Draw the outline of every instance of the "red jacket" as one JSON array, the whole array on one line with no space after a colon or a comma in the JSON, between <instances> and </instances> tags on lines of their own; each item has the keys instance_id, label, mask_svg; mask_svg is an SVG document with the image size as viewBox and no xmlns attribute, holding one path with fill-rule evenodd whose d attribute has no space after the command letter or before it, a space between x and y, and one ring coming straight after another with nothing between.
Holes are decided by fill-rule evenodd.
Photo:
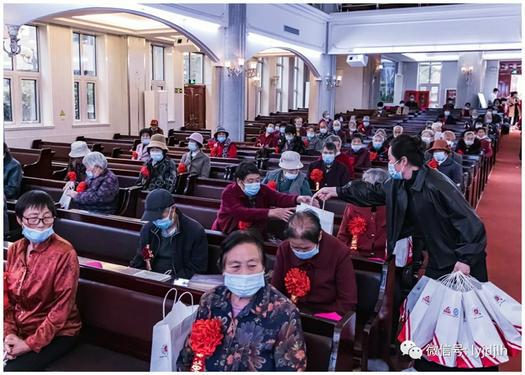
<instances>
[{"instance_id":1,"label":"red jacket","mask_svg":"<svg viewBox=\"0 0 525 375\"><path fill-rule=\"evenodd\" d=\"M347 204L343 216L342 221L337 234L337 238L343 242L350 248L353 237L349 225L353 217L362 216L367 222L366 231L358 239L357 244L359 252L366 252L371 257L377 257L384 258L386 253L386 206L372 207L361 207L351 204Z\"/></svg>"},{"instance_id":2,"label":"red jacket","mask_svg":"<svg viewBox=\"0 0 525 375\"><path fill-rule=\"evenodd\" d=\"M366 146L363 146L357 153L355 152L351 149L347 152L349 157L354 159L354 161L353 165L354 169L363 169L370 168L371 164L370 158L370 154Z\"/></svg>"},{"instance_id":3,"label":"red jacket","mask_svg":"<svg viewBox=\"0 0 525 375\"><path fill-rule=\"evenodd\" d=\"M480 139L481 147L482 152L483 150L483 155L488 158L491 158L493 154L492 144L490 138L486 137L488 138Z\"/></svg>"},{"instance_id":4,"label":"red jacket","mask_svg":"<svg viewBox=\"0 0 525 375\"><path fill-rule=\"evenodd\" d=\"M288 271L292 268L300 268L306 272L310 280L310 291L306 296L299 299L299 305L303 304L317 312L336 312L342 316L354 308L357 302L357 291L355 275L352 260L349 249L335 237L323 232L319 246L320 252L311 259L303 260L296 257L292 251L288 241L284 241L278 248L273 271L272 284L281 292L290 297L286 289L284 279Z\"/></svg>"},{"instance_id":5,"label":"red jacket","mask_svg":"<svg viewBox=\"0 0 525 375\"><path fill-rule=\"evenodd\" d=\"M224 143L221 143L215 140L211 140L209 143L210 152L210 156L213 157L223 157L223 155ZM235 143L231 142L227 151L227 157L230 158L236 158L237 156L237 148Z\"/></svg>"},{"instance_id":6,"label":"red jacket","mask_svg":"<svg viewBox=\"0 0 525 375\"><path fill-rule=\"evenodd\" d=\"M345 153L341 152L340 154L336 156L335 160L340 163L346 166L348 169L350 176L351 179L355 178L354 177L354 160L351 158Z\"/></svg>"},{"instance_id":7,"label":"red jacket","mask_svg":"<svg viewBox=\"0 0 525 375\"><path fill-rule=\"evenodd\" d=\"M257 145L262 147L266 147L273 148L277 146L278 146L279 141L279 137L274 133L268 135L265 133L258 135L257 141Z\"/></svg>"},{"instance_id":8,"label":"red jacket","mask_svg":"<svg viewBox=\"0 0 525 375\"><path fill-rule=\"evenodd\" d=\"M79 267L77 255L71 244L59 236L54 234L46 241L38 245L31 252L26 261L26 254L29 243L25 238L17 241L9 247L7 259L6 280L9 304L4 307L4 337L10 334L14 334L25 340L26 344L37 353L57 336L75 336L79 334L81 327L80 315L75 302L79 276Z\"/></svg>"},{"instance_id":9,"label":"red jacket","mask_svg":"<svg viewBox=\"0 0 525 375\"><path fill-rule=\"evenodd\" d=\"M280 207L285 208L297 206L297 195L284 194L276 191L262 184L260 190L254 199L249 199L239 186L238 184L234 182L226 187L222 194L220 207L215 221L212 227L213 230L221 231L227 234L239 229L239 222L247 223L247 226L258 228L263 234L266 230L266 224L270 207Z\"/></svg>"}]
</instances>

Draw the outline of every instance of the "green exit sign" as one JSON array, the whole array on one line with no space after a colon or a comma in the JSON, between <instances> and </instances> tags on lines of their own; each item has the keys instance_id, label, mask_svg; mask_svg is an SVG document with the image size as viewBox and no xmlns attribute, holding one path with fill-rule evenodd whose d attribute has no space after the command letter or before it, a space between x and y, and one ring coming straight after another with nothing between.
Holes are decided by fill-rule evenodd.
<instances>
[{"instance_id":1,"label":"green exit sign","mask_svg":"<svg viewBox=\"0 0 525 375\"><path fill-rule=\"evenodd\" d=\"M196 82L195 78L194 80L193 78L191 81L190 79L190 84L195 84Z\"/></svg>"}]
</instances>

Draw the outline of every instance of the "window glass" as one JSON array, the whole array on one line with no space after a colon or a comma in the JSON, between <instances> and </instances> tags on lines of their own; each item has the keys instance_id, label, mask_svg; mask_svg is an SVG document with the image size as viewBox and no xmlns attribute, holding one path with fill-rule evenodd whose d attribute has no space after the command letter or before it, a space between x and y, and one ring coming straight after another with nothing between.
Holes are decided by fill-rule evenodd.
<instances>
[{"instance_id":1,"label":"window glass","mask_svg":"<svg viewBox=\"0 0 525 375\"><path fill-rule=\"evenodd\" d=\"M381 63L383 67L380 74L380 96L379 100L385 103L393 103L394 99L394 86L395 80L396 64L389 60L382 60Z\"/></svg>"},{"instance_id":2,"label":"window glass","mask_svg":"<svg viewBox=\"0 0 525 375\"><path fill-rule=\"evenodd\" d=\"M37 80L23 79L21 81L21 93L22 115L22 121L27 122L38 122L37 89Z\"/></svg>"},{"instance_id":3,"label":"window glass","mask_svg":"<svg viewBox=\"0 0 525 375\"><path fill-rule=\"evenodd\" d=\"M4 122L12 122L13 120L12 107L11 86L11 79L7 78L3 78L4 85L3 102L4 118Z\"/></svg>"},{"instance_id":4,"label":"window glass","mask_svg":"<svg viewBox=\"0 0 525 375\"><path fill-rule=\"evenodd\" d=\"M422 83L429 83L429 80L430 68L428 64L419 64L419 82Z\"/></svg>"},{"instance_id":5,"label":"window glass","mask_svg":"<svg viewBox=\"0 0 525 375\"><path fill-rule=\"evenodd\" d=\"M439 62L439 64L432 64L430 68L430 83L439 84L441 79L441 70L442 66Z\"/></svg>"},{"instance_id":6,"label":"window glass","mask_svg":"<svg viewBox=\"0 0 525 375\"><path fill-rule=\"evenodd\" d=\"M74 82L74 116L75 120L79 120L81 119L80 110L80 86L79 82Z\"/></svg>"},{"instance_id":7,"label":"window glass","mask_svg":"<svg viewBox=\"0 0 525 375\"><path fill-rule=\"evenodd\" d=\"M203 54L197 53L191 53L190 56L190 84L203 84Z\"/></svg>"},{"instance_id":8,"label":"window glass","mask_svg":"<svg viewBox=\"0 0 525 375\"><path fill-rule=\"evenodd\" d=\"M89 35L81 35L81 66L84 76L96 76L96 37Z\"/></svg>"},{"instance_id":9,"label":"window glass","mask_svg":"<svg viewBox=\"0 0 525 375\"><path fill-rule=\"evenodd\" d=\"M25 25L21 26L18 34L20 41L21 49L20 53L16 57L16 69L20 71L35 71L35 72L39 70L38 63L38 54L37 31L37 27L33 26Z\"/></svg>"},{"instance_id":10,"label":"window glass","mask_svg":"<svg viewBox=\"0 0 525 375\"><path fill-rule=\"evenodd\" d=\"M95 83L91 82L87 82L87 118L90 120L95 120L96 118L96 108L95 87Z\"/></svg>"},{"instance_id":11,"label":"window glass","mask_svg":"<svg viewBox=\"0 0 525 375\"><path fill-rule=\"evenodd\" d=\"M189 82L189 54L188 52L184 52L183 54L184 68L184 82L187 83Z\"/></svg>"},{"instance_id":12,"label":"window glass","mask_svg":"<svg viewBox=\"0 0 525 375\"><path fill-rule=\"evenodd\" d=\"M73 46L72 50L73 66L73 71L74 75L80 75L81 73L81 68L80 64L81 58L80 59L81 54L80 45L80 34L78 33L73 33Z\"/></svg>"},{"instance_id":13,"label":"window glass","mask_svg":"<svg viewBox=\"0 0 525 375\"><path fill-rule=\"evenodd\" d=\"M160 46L152 46L152 79L157 80L164 81L164 48Z\"/></svg>"},{"instance_id":14,"label":"window glass","mask_svg":"<svg viewBox=\"0 0 525 375\"><path fill-rule=\"evenodd\" d=\"M4 66L4 70L13 70L12 61L12 60L4 50L3 54Z\"/></svg>"}]
</instances>

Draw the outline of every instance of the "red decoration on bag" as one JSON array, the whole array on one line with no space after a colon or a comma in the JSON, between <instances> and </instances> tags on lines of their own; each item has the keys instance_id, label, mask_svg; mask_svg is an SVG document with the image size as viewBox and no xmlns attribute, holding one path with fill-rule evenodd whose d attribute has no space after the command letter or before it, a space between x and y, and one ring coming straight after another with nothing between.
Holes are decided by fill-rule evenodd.
<instances>
[{"instance_id":1,"label":"red decoration on bag","mask_svg":"<svg viewBox=\"0 0 525 375\"><path fill-rule=\"evenodd\" d=\"M142 255L146 264L146 268L149 272L150 271L152 270L151 263L151 259L153 259L153 254L150 248L149 244L145 246L142 251Z\"/></svg>"},{"instance_id":2,"label":"red decoration on bag","mask_svg":"<svg viewBox=\"0 0 525 375\"><path fill-rule=\"evenodd\" d=\"M348 227L348 229L352 236L351 250L357 250L357 243L359 236L360 236L366 232L367 225L367 221L361 216L356 216L349 222Z\"/></svg>"},{"instance_id":3,"label":"red decoration on bag","mask_svg":"<svg viewBox=\"0 0 525 375\"><path fill-rule=\"evenodd\" d=\"M177 168L177 172L179 173L183 173L187 172L187 169L185 164L181 162L180 162Z\"/></svg>"},{"instance_id":4,"label":"red decoration on bag","mask_svg":"<svg viewBox=\"0 0 525 375\"><path fill-rule=\"evenodd\" d=\"M435 159L431 159L427 164L427 166L428 166L433 169L437 169L439 165L437 161Z\"/></svg>"},{"instance_id":5,"label":"red decoration on bag","mask_svg":"<svg viewBox=\"0 0 525 375\"><path fill-rule=\"evenodd\" d=\"M71 171L67 173L67 176L68 180L73 182L76 181L77 177L77 175L75 171Z\"/></svg>"},{"instance_id":6,"label":"red decoration on bag","mask_svg":"<svg viewBox=\"0 0 525 375\"><path fill-rule=\"evenodd\" d=\"M190 349L195 353L191 367L191 372L198 372L205 371L205 360L213 354L218 346L221 344L223 337L221 321L219 318L214 318L210 319L198 319L193 323L189 340Z\"/></svg>"},{"instance_id":7,"label":"red decoration on bag","mask_svg":"<svg viewBox=\"0 0 525 375\"><path fill-rule=\"evenodd\" d=\"M267 187L268 187L273 190L277 190L277 182L275 180L271 180L267 183Z\"/></svg>"},{"instance_id":8,"label":"red decoration on bag","mask_svg":"<svg viewBox=\"0 0 525 375\"><path fill-rule=\"evenodd\" d=\"M298 299L303 297L307 295L310 290L310 280L306 272L298 268L291 268L287 273L284 280L287 292L291 295L291 299L293 303L297 303Z\"/></svg>"},{"instance_id":9,"label":"red decoration on bag","mask_svg":"<svg viewBox=\"0 0 525 375\"><path fill-rule=\"evenodd\" d=\"M369 153L370 159L370 161L373 161L377 159L378 155L378 153L376 152L371 152Z\"/></svg>"},{"instance_id":10,"label":"red decoration on bag","mask_svg":"<svg viewBox=\"0 0 525 375\"><path fill-rule=\"evenodd\" d=\"M322 181L324 177L323 171L320 169L316 168L312 170L310 174L310 179L314 182L318 183L322 182Z\"/></svg>"},{"instance_id":11,"label":"red decoration on bag","mask_svg":"<svg viewBox=\"0 0 525 375\"><path fill-rule=\"evenodd\" d=\"M76 189L76 192L81 193L86 191L88 187L88 184L84 181L83 181L79 183Z\"/></svg>"},{"instance_id":12,"label":"red decoration on bag","mask_svg":"<svg viewBox=\"0 0 525 375\"><path fill-rule=\"evenodd\" d=\"M239 221L238 226L239 230L246 230L250 228L251 226L251 222L243 221Z\"/></svg>"},{"instance_id":13,"label":"red decoration on bag","mask_svg":"<svg viewBox=\"0 0 525 375\"><path fill-rule=\"evenodd\" d=\"M140 170L140 174L146 178L148 178L150 176L150 172L147 166L145 164Z\"/></svg>"},{"instance_id":14,"label":"red decoration on bag","mask_svg":"<svg viewBox=\"0 0 525 375\"><path fill-rule=\"evenodd\" d=\"M132 160L137 160L139 158L139 154L135 151L132 151Z\"/></svg>"}]
</instances>

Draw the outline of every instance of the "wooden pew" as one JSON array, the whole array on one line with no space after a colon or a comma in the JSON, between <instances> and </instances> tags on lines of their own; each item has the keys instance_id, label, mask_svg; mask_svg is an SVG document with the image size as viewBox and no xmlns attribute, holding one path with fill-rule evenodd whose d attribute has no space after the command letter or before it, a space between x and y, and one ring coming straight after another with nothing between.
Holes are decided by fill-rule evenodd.
<instances>
[{"instance_id":1,"label":"wooden pew","mask_svg":"<svg viewBox=\"0 0 525 375\"><path fill-rule=\"evenodd\" d=\"M16 148L10 148L10 152L15 159L19 161L22 166L23 171L25 175L30 175L32 176L46 178L51 175L53 171L52 166L52 159L55 152L48 148L39 150L24 149Z\"/></svg>"}]
</instances>

